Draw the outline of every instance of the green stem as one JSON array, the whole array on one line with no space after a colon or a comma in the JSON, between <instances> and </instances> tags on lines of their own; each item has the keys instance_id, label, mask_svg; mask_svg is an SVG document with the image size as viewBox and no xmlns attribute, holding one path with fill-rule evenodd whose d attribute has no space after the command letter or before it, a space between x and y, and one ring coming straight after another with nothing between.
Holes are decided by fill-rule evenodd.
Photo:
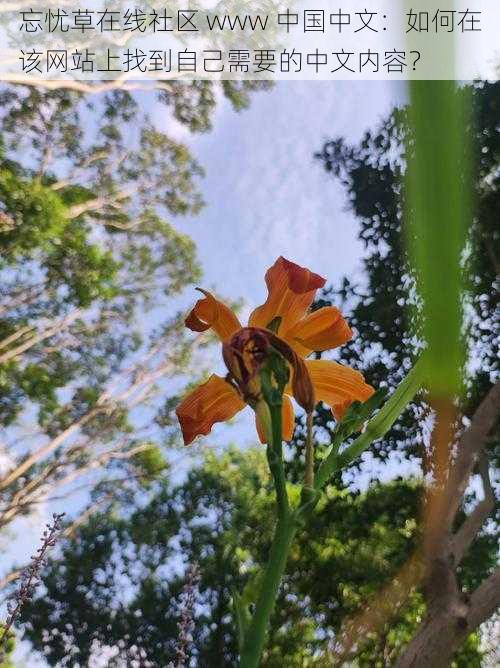
<instances>
[{"instance_id":1,"label":"green stem","mask_svg":"<svg viewBox=\"0 0 500 668\"><path fill-rule=\"evenodd\" d=\"M287 516L278 520L273 538L268 564L265 571L259 596L256 604L255 611L245 637L240 659L240 668L258 668L261 655L265 645L269 621L274 607L280 584L286 565L289 552L296 530L296 525L293 515L288 512Z\"/></svg>"},{"instance_id":2,"label":"green stem","mask_svg":"<svg viewBox=\"0 0 500 668\"><path fill-rule=\"evenodd\" d=\"M274 607L280 584L285 568L291 544L297 528L294 515L290 510L283 464L282 447L282 431L281 402L269 402L272 426L271 442L267 445L267 456L276 491L278 518L271 546L268 563L264 572L259 594L251 621L246 630L240 656L240 668L257 668L265 645L270 618Z\"/></svg>"},{"instance_id":3,"label":"green stem","mask_svg":"<svg viewBox=\"0 0 500 668\"><path fill-rule=\"evenodd\" d=\"M404 380L390 397L382 408L368 423L363 433L350 444L338 457L338 467L342 468L350 463L369 447L374 441L384 436L421 388L424 376L424 356L413 368Z\"/></svg>"},{"instance_id":4,"label":"green stem","mask_svg":"<svg viewBox=\"0 0 500 668\"><path fill-rule=\"evenodd\" d=\"M278 513L278 518L269 555L269 560L262 579L261 586L254 613L244 635L240 657L240 668L258 668L261 655L265 645L268 628L293 539L300 523L299 516L312 510L316 504L319 490L324 486L333 471L345 466L365 450L372 442L386 433L423 384L423 361L419 361L382 408L368 424L365 431L345 450L339 455L336 447L319 468L314 483L314 489L304 487L315 496L309 495L294 513L290 509L286 487L282 454L281 409L279 402L269 402L272 424L272 437L267 449L269 465L276 489ZM306 452L306 480L310 481L310 468L312 463L314 476L314 464ZM308 419L308 427L312 427L312 422Z\"/></svg>"},{"instance_id":5,"label":"green stem","mask_svg":"<svg viewBox=\"0 0 500 668\"><path fill-rule=\"evenodd\" d=\"M279 517L284 517L288 514L289 508L288 497L286 487L286 482L283 465L282 444L282 426L281 405L274 405L270 407L272 426L272 442L267 445L267 457L270 470L272 474L276 491L276 495Z\"/></svg>"},{"instance_id":6,"label":"green stem","mask_svg":"<svg viewBox=\"0 0 500 668\"><path fill-rule=\"evenodd\" d=\"M313 414L309 413L307 416L307 431L306 440L305 463L305 477L304 484L306 488L313 488L314 482L314 450L312 438L313 420Z\"/></svg>"}]
</instances>

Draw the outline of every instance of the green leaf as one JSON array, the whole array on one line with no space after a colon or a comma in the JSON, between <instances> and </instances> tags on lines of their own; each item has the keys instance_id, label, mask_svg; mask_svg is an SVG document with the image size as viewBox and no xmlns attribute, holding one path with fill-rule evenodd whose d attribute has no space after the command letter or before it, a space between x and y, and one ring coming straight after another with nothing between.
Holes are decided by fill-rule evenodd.
<instances>
[{"instance_id":1,"label":"green leaf","mask_svg":"<svg viewBox=\"0 0 500 668\"><path fill-rule=\"evenodd\" d=\"M417 363L380 410L368 423L363 433L338 456L338 469L343 468L354 460L376 440L383 437L390 429L422 386L426 376L427 362L424 355Z\"/></svg>"},{"instance_id":2,"label":"green leaf","mask_svg":"<svg viewBox=\"0 0 500 668\"><path fill-rule=\"evenodd\" d=\"M380 388L365 402L356 401L350 406L341 422L339 422L333 435L331 446L329 452L320 466L317 474L315 487L319 490L325 483L338 468L338 451L342 443L350 436L361 429L364 423L382 403L385 397L387 392L385 388Z\"/></svg>"},{"instance_id":3,"label":"green leaf","mask_svg":"<svg viewBox=\"0 0 500 668\"><path fill-rule=\"evenodd\" d=\"M467 228L471 220L471 186L467 124L468 95L466 91L457 92L454 81L412 81L410 86L411 100L409 115L412 132L408 141L408 181L407 236L416 274L418 292L423 301L423 330L429 353L426 357L426 371L430 391L435 394L454 395L461 389L464 358L464 347L461 335L463 316L463 259Z\"/></svg>"}]
</instances>

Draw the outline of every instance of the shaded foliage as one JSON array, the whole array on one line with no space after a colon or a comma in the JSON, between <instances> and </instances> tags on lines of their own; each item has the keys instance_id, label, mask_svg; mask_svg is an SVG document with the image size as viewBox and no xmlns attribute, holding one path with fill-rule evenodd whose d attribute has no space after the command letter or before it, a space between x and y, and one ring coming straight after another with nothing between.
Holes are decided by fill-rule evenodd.
<instances>
[{"instance_id":1,"label":"shaded foliage","mask_svg":"<svg viewBox=\"0 0 500 668\"><path fill-rule=\"evenodd\" d=\"M177 636L178 602L184 581L183 566L197 562L201 573L195 619L194 648L197 665L212 666L235 665L237 648L231 609L232 588L241 590L265 561L272 529L272 506L274 502L262 449L240 453L232 450L220 458L208 454L202 467L191 470L185 483L175 487L163 485L149 504L126 517L112 512L93 518L88 525L78 530L73 540L66 542L60 557L52 562L44 577L46 592L24 611L28 636L38 649L44 648L51 664L77 661L85 665L96 644L120 647L122 658L134 643L143 649L152 666L164 666L173 658ZM375 590L406 557L415 539L415 514L418 488L413 483L397 483L386 486L377 486L362 496L331 488L294 549L272 626L270 649L263 666L303 665L303 660L325 652L325 637L332 634L345 614L356 608L367 593Z\"/></svg>"},{"instance_id":2,"label":"shaded foliage","mask_svg":"<svg viewBox=\"0 0 500 668\"><path fill-rule=\"evenodd\" d=\"M350 145L342 138L328 141L316 156L328 172L343 185L351 208L360 224L359 237L364 245L363 272L358 280L344 278L341 285L329 287L315 304L316 308L334 303L343 310L355 332L354 338L341 351L342 361L362 371L368 381L376 387L395 388L404 377L422 349L421 337L417 327L416 311L420 303L405 246L402 218L405 207L405 139L409 132L406 108L396 108L376 130L366 132L359 144ZM500 144L498 122L500 87L498 83L478 83L473 88L474 122L469 128L472 135L475 199L474 218L471 225L464 265L469 290L466 296L468 359L467 392L461 408L464 416L470 418L498 370L498 299L497 284L499 244L497 213L500 208L499 183ZM425 401L411 405L386 438L373 446L372 451L382 461L397 450L403 458L419 458L426 469L430 454L425 450L422 426L426 413ZM320 405L316 425L330 435L333 426L328 413ZM303 435L298 434L298 443L303 443Z\"/></svg>"},{"instance_id":3,"label":"shaded foliage","mask_svg":"<svg viewBox=\"0 0 500 668\"><path fill-rule=\"evenodd\" d=\"M266 560L271 537L274 498L262 448L241 453L231 448L222 458L208 452L201 466L191 470L185 482L176 486L165 483L158 487L149 504L124 515L117 509L95 516L64 543L61 554L52 560L43 576L46 592L23 610L26 633L36 649L43 650L51 665L86 665L93 653L111 646L118 654L109 665L124 659L135 646L147 657L147 665L164 666L174 659L178 635L179 605L187 565L197 564L201 575L196 600L192 655L197 665L214 667L237 665L237 642L232 614L232 592L247 587L247 596L257 584L256 577ZM397 481L387 485L377 484L361 495L331 485L307 526L300 532L292 553L271 626L270 639L262 665L275 668L282 666L325 665L330 643L344 618L363 605L363 601L393 575L411 552L419 535L416 520L420 485L411 481ZM394 657L415 630L424 606L420 594L415 596L406 610L381 636L372 639L359 655L360 666L388 665L389 657ZM476 637L464 651L464 656L478 657Z\"/></svg>"}]
</instances>

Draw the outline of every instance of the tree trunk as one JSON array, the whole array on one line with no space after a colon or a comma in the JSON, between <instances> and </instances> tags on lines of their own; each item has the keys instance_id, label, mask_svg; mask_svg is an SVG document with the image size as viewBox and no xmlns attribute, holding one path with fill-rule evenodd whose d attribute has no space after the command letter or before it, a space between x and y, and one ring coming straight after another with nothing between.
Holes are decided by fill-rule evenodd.
<instances>
[{"instance_id":1,"label":"tree trunk","mask_svg":"<svg viewBox=\"0 0 500 668\"><path fill-rule=\"evenodd\" d=\"M473 629L467 630L467 623L465 617L460 617L456 615L451 615L447 610L435 615L430 614L420 629L406 648L396 664L396 668L446 668L450 666L453 656L463 643L466 637Z\"/></svg>"}]
</instances>

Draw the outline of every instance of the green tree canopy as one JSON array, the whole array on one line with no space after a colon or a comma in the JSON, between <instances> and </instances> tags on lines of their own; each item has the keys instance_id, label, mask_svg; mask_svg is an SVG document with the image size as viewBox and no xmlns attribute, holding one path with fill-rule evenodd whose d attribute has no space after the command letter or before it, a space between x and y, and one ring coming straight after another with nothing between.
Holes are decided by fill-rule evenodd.
<instances>
[{"instance_id":1,"label":"green tree canopy","mask_svg":"<svg viewBox=\"0 0 500 668\"><path fill-rule=\"evenodd\" d=\"M35 648L43 650L51 665L86 664L93 652L114 647L117 663L139 649L150 666L164 666L174 659L178 639L179 603L185 580L185 567L196 563L201 575L196 598L192 654L198 666L235 666L238 648L231 601L233 593L248 583L250 588L265 561L272 530L272 508L274 500L262 447L242 452L230 448L222 457L207 452L202 464L191 471L182 485L161 484L149 504L124 515L118 508L102 515L97 514L62 545L61 553L50 562L43 577L45 592L22 610L26 631ZM420 485L415 481L396 481L387 485L377 484L364 493L353 493L332 485L295 545L272 623L269 646L262 665L271 667L286 666L323 665L329 656L330 644L343 619L363 605L363 601L394 574L411 552L418 535L416 519ZM423 602L417 594L408 608L383 635L373 638L357 657L361 666L387 665L416 629ZM457 665L478 665L477 638L470 641ZM465 568L464 577L470 577L470 568ZM464 663L466 656L477 663Z\"/></svg>"},{"instance_id":2,"label":"green tree canopy","mask_svg":"<svg viewBox=\"0 0 500 668\"><path fill-rule=\"evenodd\" d=\"M0 393L0 421L5 428L1 443L10 468L0 481L0 527L9 523L19 514L28 512L52 490L73 484L79 473L99 472L114 467L131 481L141 479L147 452L164 444L154 422L161 406L154 399L155 388L185 371L191 348L180 325L178 294L201 276L193 240L175 228L178 217L195 216L203 205L199 188L203 170L185 145L165 130L164 120L149 116L150 101L192 131L207 131L215 105L217 85L207 82L171 83L156 91L134 93L120 89L94 95L68 90L47 91L33 86L5 86L0 91ZM266 85L226 82L221 91L238 111L248 105L250 92ZM133 410L149 401L138 422Z\"/></svg>"},{"instance_id":3,"label":"green tree canopy","mask_svg":"<svg viewBox=\"0 0 500 668\"><path fill-rule=\"evenodd\" d=\"M242 589L265 561L272 528L272 496L263 449L242 452L231 450L220 458L207 452L203 465L192 470L183 485L162 485L148 505L125 517L117 511L95 516L87 525L77 530L72 540L65 542L60 557L51 562L44 578L46 592L23 610L30 639L37 648L49 650L50 663L73 660L86 664L96 642L102 646L119 646L122 658L135 643L144 651L151 665L164 666L174 657L179 617L178 603L184 580L184 566L197 563L201 574L196 610L194 652L199 666L235 665L238 648L231 611L232 588ZM264 665L300 666L325 651L325 641L348 610L355 608L366 593L374 590L407 555L414 539L417 486L412 482L373 487L367 494L355 495L332 488L296 546L273 624L271 648Z\"/></svg>"},{"instance_id":4,"label":"green tree canopy","mask_svg":"<svg viewBox=\"0 0 500 668\"><path fill-rule=\"evenodd\" d=\"M407 158L405 140L409 133L407 108L395 109L378 128L366 132L359 144L351 145L341 138L328 141L316 155L329 173L344 186L351 209L360 223L359 238L364 243L363 273L358 280L346 277L341 284L327 291L317 306L332 302L344 309L357 334L342 351L343 360L360 369L375 387L387 386L392 389L400 382L422 349L421 333L417 330L415 312L420 304L402 230L403 215L406 205L405 173ZM497 371L496 312L497 303L496 280L498 273L498 237L497 212L500 204L498 166L500 162L500 143L498 131L498 114L500 103L499 83L478 83L472 89L473 121L469 128L474 153L472 181L475 194L475 208L464 265L469 290L467 296L467 341L471 366L464 371L468 386L467 400L463 406L464 416L471 417ZM420 433L422 409L414 405L397 424L390 435L374 447L375 454L383 459L391 452L398 451L405 457L427 458ZM468 95L467 89L456 95Z\"/></svg>"}]
</instances>

